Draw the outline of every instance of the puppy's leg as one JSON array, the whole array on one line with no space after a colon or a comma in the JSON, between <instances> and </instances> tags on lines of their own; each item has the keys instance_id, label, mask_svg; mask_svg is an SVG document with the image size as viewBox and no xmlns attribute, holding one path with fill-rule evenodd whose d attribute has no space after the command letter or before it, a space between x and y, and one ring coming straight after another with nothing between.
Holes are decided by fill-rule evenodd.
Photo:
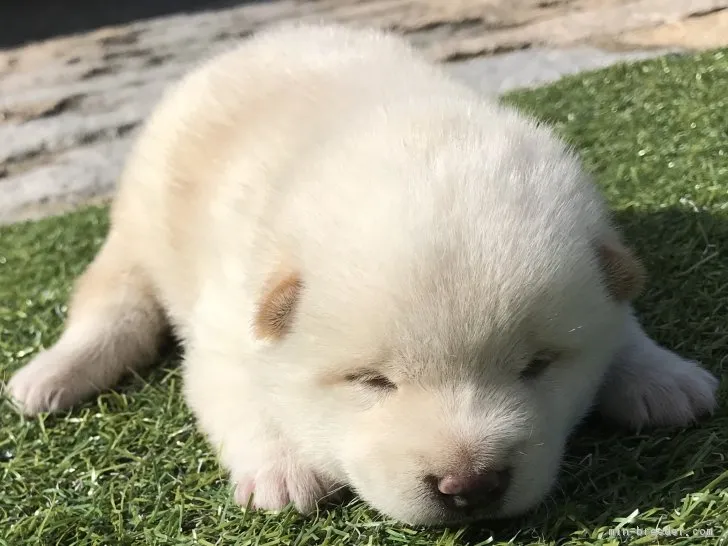
<instances>
[{"instance_id":1,"label":"puppy's leg","mask_svg":"<svg viewBox=\"0 0 728 546\"><path fill-rule=\"evenodd\" d=\"M193 410L200 426L217 452L223 465L228 471L235 490L235 501L243 507L247 506L250 498L253 509L279 510L292 503L300 512L307 513L315 509L319 502L330 499L337 486L334 482L302 459L294 446L281 432L269 412L272 402L270 394L251 377L244 363L218 349L201 350L193 346L185 361L185 394L188 403Z\"/></svg>"},{"instance_id":2,"label":"puppy's leg","mask_svg":"<svg viewBox=\"0 0 728 546\"><path fill-rule=\"evenodd\" d=\"M27 414L65 409L89 395L109 387L116 382L125 371L136 369L151 362L156 354L165 323L163 314L155 299L152 289L139 265L132 262L116 234L112 232L98 255L76 283L69 309L69 316L62 336L51 348L41 353L16 373L8 383L7 389L21 411Z\"/></svg>"},{"instance_id":3,"label":"puppy's leg","mask_svg":"<svg viewBox=\"0 0 728 546\"><path fill-rule=\"evenodd\" d=\"M694 422L697 418L714 410L716 403L715 393L719 382L712 374L695 362L684 359L675 353L659 345L646 334L635 316L631 313L626 328L624 344L608 372L598 399L598 409L606 417L639 430L645 426L683 426Z\"/></svg>"}]
</instances>

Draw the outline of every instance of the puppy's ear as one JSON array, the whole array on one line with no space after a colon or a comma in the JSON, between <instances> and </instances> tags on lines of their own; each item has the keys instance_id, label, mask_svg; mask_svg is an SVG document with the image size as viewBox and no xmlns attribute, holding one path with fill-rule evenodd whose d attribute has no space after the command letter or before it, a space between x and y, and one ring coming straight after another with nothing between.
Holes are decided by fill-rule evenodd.
<instances>
[{"instance_id":1,"label":"puppy's ear","mask_svg":"<svg viewBox=\"0 0 728 546\"><path fill-rule=\"evenodd\" d=\"M291 273L284 276L276 276L268 283L268 287L258 304L253 327L254 334L257 339L279 340L283 338L290 330L303 286L303 282L297 273Z\"/></svg>"},{"instance_id":2,"label":"puppy's ear","mask_svg":"<svg viewBox=\"0 0 728 546\"><path fill-rule=\"evenodd\" d=\"M639 295L645 283L646 273L644 268L639 260L632 251L615 238L610 240L600 240L595 245L597 259L604 276L604 280L608 291L613 298L618 301L631 301Z\"/></svg>"}]
</instances>

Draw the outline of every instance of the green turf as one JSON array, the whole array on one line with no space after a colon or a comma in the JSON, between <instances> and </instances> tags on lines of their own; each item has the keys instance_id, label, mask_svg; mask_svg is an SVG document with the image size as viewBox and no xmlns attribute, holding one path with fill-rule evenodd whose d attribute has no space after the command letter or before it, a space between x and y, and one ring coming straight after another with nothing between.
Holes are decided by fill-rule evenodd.
<instances>
[{"instance_id":1,"label":"green turf","mask_svg":"<svg viewBox=\"0 0 728 546\"><path fill-rule=\"evenodd\" d=\"M634 436L594 420L572 442L558 487L538 511L520 520L456 530L411 529L380 517L356 501L305 519L289 511L281 515L245 514L231 502L228 486L207 445L195 429L180 396L180 373L170 361L144 378L134 378L114 393L105 394L66 415L23 420L6 401L0 402L0 544L194 544L399 545L554 544L618 544L607 532L615 526L683 529L687 536L623 539L623 543L666 544L718 544L718 539L691 538L693 533L711 529L728 544L728 408L722 406L714 418L688 430L657 430ZM652 283L638 304L651 334L688 356L699 359L726 379L728 344L728 52L711 52L693 57L672 57L570 78L544 89L510 95L509 100L555 124L580 150L617 212L616 216L652 271ZM4 228L0 232L0 381L55 339L61 328L70 283L92 257L108 225L105 209L89 209L66 217ZM726 402L726 386L721 387L721 399Z\"/></svg>"}]
</instances>

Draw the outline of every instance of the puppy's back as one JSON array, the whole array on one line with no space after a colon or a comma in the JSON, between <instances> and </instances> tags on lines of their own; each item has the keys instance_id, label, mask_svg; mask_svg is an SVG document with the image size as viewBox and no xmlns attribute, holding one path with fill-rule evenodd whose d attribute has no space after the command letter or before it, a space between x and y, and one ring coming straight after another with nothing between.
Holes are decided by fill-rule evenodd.
<instances>
[{"instance_id":1,"label":"puppy's back","mask_svg":"<svg viewBox=\"0 0 728 546\"><path fill-rule=\"evenodd\" d=\"M598 199L579 179L574 160L550 134L449 79L442 70L427 63L401 39L373 31L333 26L285 25L262 33L198 68L168 93L146 126L124 177L114 213L142 261L148 264L173 317L188 317L204 282L212 283L220 272L238 271L240 283L251 293L259 293L267 275L282 262L293 261L306 274L310 270L326 270L328 277L344 279L353 271L389 286L392 277L402 278L402 271L387 271L398 264L414 264L423 246L451 247L458 254L486 234L494 239L533 241L543 230L559 231L559 221L548 209L558 212L569 198L569 223L577 216L588 217ZM521 238L521 208L527 200L535 204L528 223L533 232ZM529 163L544 170L542 177L528 177ZM462 266L468 270L479 269L469 259ZM514 255L514 249L502 249L504 259ZM255 264L243 273L236 264Z\"/></svg>"},{"instance_id":2,"label":"puppy's back","mask_svg":"<svg viewBox=\"0 0 728 546\"><path fill-rule=\"evenodd\" d=\"M312 156L342 133L390 101L391 97L412 95L413 86L421 86L423 95L438 93L437 82L449 89L449 82L399 39L376 31L350 29L346 27L286 24L258 34L231 50L202 64L167 92L145 126L133 150L122 178L112 214L116 226L132 244L128 250L149 266L172 307L180 307L173 315L187 315L206 272L200 269L207 261L204 257L212 247L222 252L227 240L239 249L253 248L274 208ZM231 230L240 237L230 242Z\"/></svg>"}]
</instances>

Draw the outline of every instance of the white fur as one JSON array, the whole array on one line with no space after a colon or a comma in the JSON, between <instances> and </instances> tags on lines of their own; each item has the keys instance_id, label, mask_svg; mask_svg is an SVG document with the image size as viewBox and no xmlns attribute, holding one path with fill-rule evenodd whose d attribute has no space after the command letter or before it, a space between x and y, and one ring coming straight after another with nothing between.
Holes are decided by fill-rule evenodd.
<instances>
[{"instance_id":1,"label":"white fur","mask_svg":"<svg viewBox=\"0 0 728 546\"><path fill-rule=\"evenodd\" d=\"M304 512L345 483L380 510L410 523L435 523L458 519L427 486L424 478L512 467L514 480L499 508L475 516L512 515L533 507L547 493L557 474L566 438L597 398L604 412L630 425L683 424L714 407L715 380L707 372L653 343L633 319L628 303L611 298L592 245L615 238L601 199L572 154L550 131L450 80L439 68L429 65L398 38L337 26L285 26L263 33L197 69L168 94L150 120L131 157L112 211L113 226L106 247L79 285L66 332L56 345L15 375L8 388L24 412L65 408L90 391L110 387L122 372L146 361L162 328L162 310L184 343L185 397L237 487L237 499L244 505L254 491L254 505L278 510L291 501ZM280 268L298 272L305 283L291 331L281 340L256 340L251 325L267 279ZM346 381L326 381L352 369L376 367L399 386L388 394ZM563 356L539 377L525 382L518 374L535 351L557 348ZM124 342L139 349L118 356Z\"/></svg>"}]
</instances>

